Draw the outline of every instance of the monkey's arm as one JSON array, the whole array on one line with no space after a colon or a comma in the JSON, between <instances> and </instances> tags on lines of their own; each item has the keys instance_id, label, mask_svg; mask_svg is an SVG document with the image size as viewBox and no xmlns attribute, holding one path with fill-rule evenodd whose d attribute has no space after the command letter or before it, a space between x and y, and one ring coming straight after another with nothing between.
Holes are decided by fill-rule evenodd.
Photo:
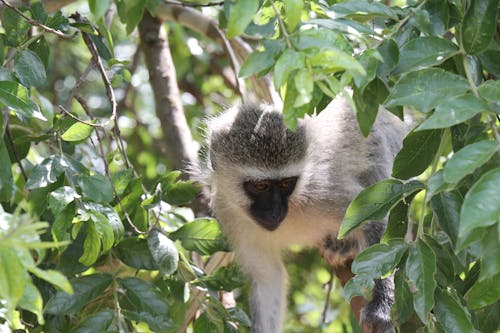
<instances>
[{"instance_id":1,"label":"monkey's arm","mask_svg":"<svg viewBox=\"0 0 500 333\"><path fill-rule=\"evenodd\" d=\"M236 249L238 259L243 268L250 277L252 282L251 289L251 301L252 333L281 333L286 304L286 285L287 275L286 270L282 262L280 251L275 249L263 248L261 244L260 247L256 247L242 252L243 249Z\"/></svg>"}]
</instances>

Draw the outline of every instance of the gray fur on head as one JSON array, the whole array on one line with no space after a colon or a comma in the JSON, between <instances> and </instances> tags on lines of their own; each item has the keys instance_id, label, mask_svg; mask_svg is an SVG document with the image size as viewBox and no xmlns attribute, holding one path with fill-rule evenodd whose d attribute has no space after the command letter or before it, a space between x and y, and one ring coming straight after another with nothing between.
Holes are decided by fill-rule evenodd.
<instances>
[{"instance_id":1,"label":"gray fur on head","mask_svg":"<svg viewBox=\"0 0 500 333\"><path fill-rule=\"evenodd\" d=\"M231 164L267 168L278 168L288 164L296 162L302 159L306 153L307 148L304 128L299 126L295 132L287 128L283 121L282 114L276 110L264 105L247 104L236 108L230 109L218 117L209 122L209 141L210 161L214 170L220 165L227 162Z\"/></svg>"}]
</instances>

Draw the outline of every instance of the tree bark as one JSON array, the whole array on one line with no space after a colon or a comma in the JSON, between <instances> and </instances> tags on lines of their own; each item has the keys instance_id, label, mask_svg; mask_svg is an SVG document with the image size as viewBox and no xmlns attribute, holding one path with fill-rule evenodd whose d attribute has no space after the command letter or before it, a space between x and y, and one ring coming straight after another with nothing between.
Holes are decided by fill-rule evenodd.
<instances>
[{"instance_id":1,"label":"tree bark","mask_svg":"<svg viewBox=\"0 0 500 333\"><path fill-rule=\"evenodd\" d=\"M174 169L183 170L191 163L196 162L196 151L193 145L193 140L185 116L176 79L176 73L169 47L167 36L161 21L154 18L146 11L138 27L141 41L140 45L144 53L146 65L147 66L156 106L156 113L160 121L163 132L166 142L166 153Z\"/></svg>"}]
</instances>

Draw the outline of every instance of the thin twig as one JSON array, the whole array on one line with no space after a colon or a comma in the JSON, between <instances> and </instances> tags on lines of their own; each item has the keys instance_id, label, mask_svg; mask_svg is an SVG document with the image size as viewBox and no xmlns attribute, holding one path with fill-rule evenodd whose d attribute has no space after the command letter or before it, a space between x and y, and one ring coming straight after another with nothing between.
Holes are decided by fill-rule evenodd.
<instances>
[{"instance_id":1,"label":"thin twig","mask_svg":"<svg viewBox=\"0 0 500 333\"><path fill-rule=\"evenodd\" d=\"M280 27L281 30L283 34L283 36L287 44L288 48L292 48L292 44L291 44L289 36L282 18L280 13L273 0L270 0L270 2L272 6L278 20Z\"/></svg>"},{"instance_id":2,"label":"thin twig","mask_svg":"<svg viewBox=\"0 0 500 333\"><path fill-rule=\"evenodd\" d=\"M59 37L66 39L73 38L76 34L77 33L70 35L71 34L66 34L58 30L56 30L45 25L25 15L24 13L14 6L10 4L4 0L0 0L1 3L15 11L18 15L25 19L25 20L31 24L40 28L46 31L54 34L58 36Z\"/></svg>"},{"instance_id":3,"label":"thin twig","mask_svg":"<svg viewBox=\"0 0 500 333\"><path fill-rule=\"evenodd\" d=\"M325 302L322 314L322 323L325 324L326 324L327 316L328 309L330 301L332 289L333 289L334 270L335 269L331 268L330 273L330 278L328 282L327 281L328 288L327 290Z\"/></svg>"}]
</instances>

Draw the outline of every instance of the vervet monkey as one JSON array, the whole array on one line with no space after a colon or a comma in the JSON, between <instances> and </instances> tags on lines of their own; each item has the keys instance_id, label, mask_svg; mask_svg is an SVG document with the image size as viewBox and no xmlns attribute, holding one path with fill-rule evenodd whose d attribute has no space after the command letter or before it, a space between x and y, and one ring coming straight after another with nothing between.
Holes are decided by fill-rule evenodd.
<instances>
[{"instance_id":1,"label":"vervet monkey","mask_svg":"<svg viewBox=\"0 0 500 333\"><path fill-rule=\"evenodd\" d=\"M359 251L379 241L385 227L385 221L374 221L366 224L344 239L337 240L338 230L348 205L363 188L390 176L394 156L399 150L405 132L403 123L387 111L381 110L368 138L361 135L354 113L344 98L337 98L318 115L300 121L295 131L288 130L281 113L266 105L245 105L233 108L207 121L207 158L200 168L200 179L209 187L211 207L231 245L242 268L251 279L251 312L253 333L282 333L286 301L287 274L282 261L282 251L292 244L317 246L328 263L340 271L346 268L350 271L350 264ZM360 321L365 332L391 332L390 309L393 302L393 279L376 280L372 300L363 307Z\"/></svg>"}]
</instances>

